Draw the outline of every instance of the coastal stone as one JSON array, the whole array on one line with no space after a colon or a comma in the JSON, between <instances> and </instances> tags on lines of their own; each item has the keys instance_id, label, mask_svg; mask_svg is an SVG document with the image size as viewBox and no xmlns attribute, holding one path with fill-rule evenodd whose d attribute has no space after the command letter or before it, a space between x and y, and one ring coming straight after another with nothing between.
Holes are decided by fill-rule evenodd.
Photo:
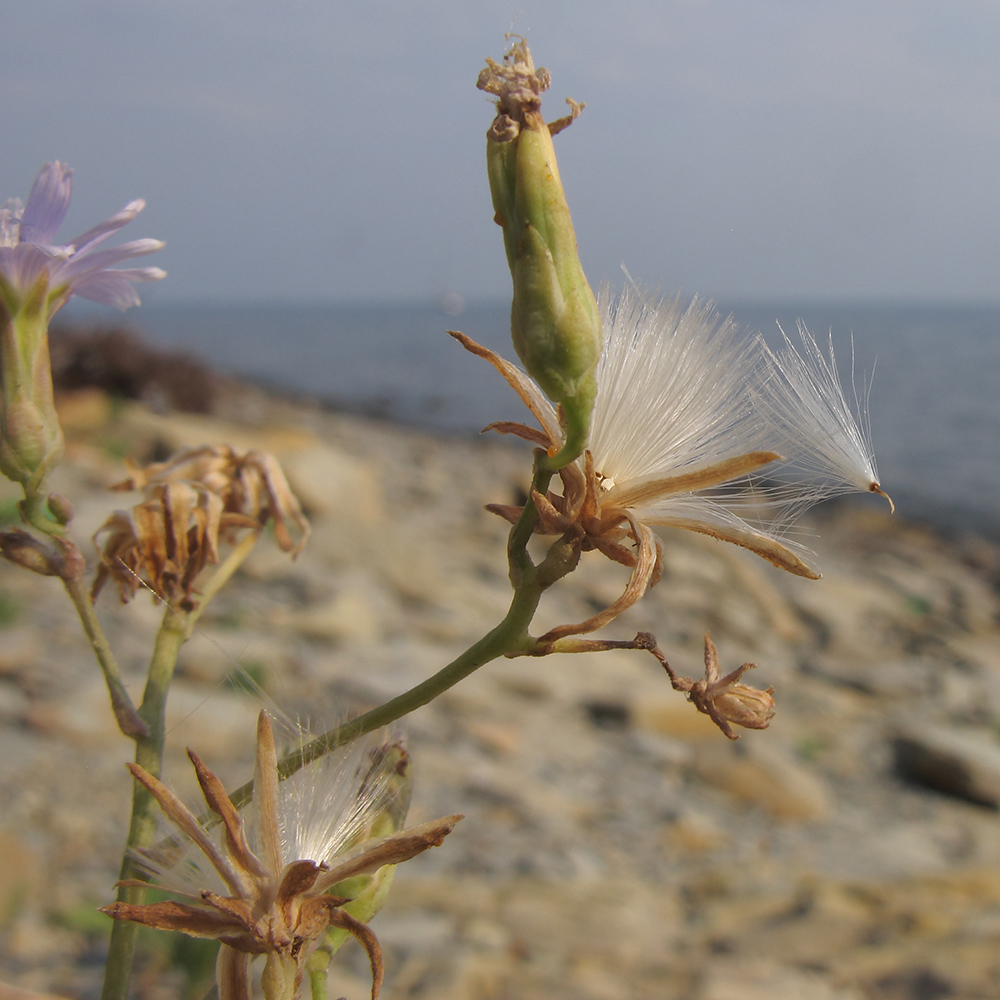
<instances>
[{"instance_id":1,"label":"coastal stone","mask_svg":"<svg viewBox=\"0 0 1000 1000\"><path fill-rule=\"evenodd\" d=\"M902 775L910 780L941 792L981 804L1000 807L1000 745L991 732L962 730L940 725L910 724L897 733L894 742L897 767Z\"/></svg>"},{"instance_id":2,"label":"coastal stone","mask_svg":"<svg viewBox=\"0 0 1000 1000\"><path fill-rule=\"evenodd\" d=\"M39 875L38 858L35 851L24 840L12 833L0 831L0 928L8 928L29 904L38 885Z\"/></svg>"},{"instance_id":3,"label":"coastal stone","mask_svg":"<svg viewBox=\"0 0 1000 1000\"><path fill-rule=\"evenodd\" d=\"M21 625L14 627L0 629L0 676L15 676L30 669L43 656L43 647L35 630L28 625Z\"/></svg>"},{"instance_id":4,"label":"coastal stone","mask_svg":"<svg viewBox=\"0 0 1000 1000\"><path fill-rule=\"evenodd\" d=\"M10 683L0 682L0 722L17 722L22 720L27 716L30 709L30 700L24 692Z\"/></svg>"},{"instance_id":5,"label":"coastal stone","mask_svg":"<svg viewBox=\"0 0 1000 1000\"><path fill-rule=\"evenodd\" d=\"M277 619L284 627L292 629L309 638L335 642L344 641L368 641L376 639L380 635L382 618L375 608L384 602L379 600L378 592L355 583L350 589L340 590L324 604L301 611L278 615Z\"/></svg>"},{"instance_id":6,"label":"coastal stone","mask_svg":"<svg viewBox=\"0 0 1000 1000\"><path fill-rule=\"evenodd\" d=\"M281 461L285 453L294 450L304 450L316 442L316 436L310 431L275 422L268 426L256 426L236 423L208 415L178 412L158 413L139 403L129 403L122 408L120 419L131 435L158 443L168 451L211 445L227 444L243 450L257 449L274 453Z\"/></svg>"},{"instance_id":7,"label":"coastal stone","mask_svg":"<svg viewBox=\"0 0 1000 1000\"><path fill-rule=\"evenodd\" d=\"M831 653L846 649L852 655L864 650L875 634L883 635L883 640L894 638L891 627L897 623L907 623L909 616L904 603L892 589L875 580L849 575L826 575L822 579L794 588L794 604L822 631L827 651Z\"/></svg>"},{"instance_id":8,"label":"coastal stone","mask_svg":"<svg viewBox=\"0 0 1000 1000\"><path fill-rule=\"evenodd\" d=\"M829 790L821 778L778 748L759 740L752 741L747 734L738 744L717 742L700 745L695 755L694 770L698 777L742 802L759 807L779 819L790 821L816 821L824 819L830 814L832 804Z\"/></svg>"},{"instance_id":9,"label":"coastal stone","mask_svg":"<svg viewBox=\"0 0 1000 1000\"><path fill-rule=\"evenodd\" d=\"M256 718L261 706L256 698L243 692L221 687L206 691L204 687L178 682L172 686L168 702L166 725L171 737L170 746L180 764L171 775L171 780L188 782L190 767L185 765L186 759L185 748L190 747L207 761L212 761L213 770L225 762L237 760L245 756L254 743ZM229 772L220 770L220 776L228 776ZM237 776L242 781L245 776L241 773ZM193 782L193 770L190 777Z\"/></svg>"},{"instance_id":10,"label":"coastal stone","mask_svg":"<svg viewBox=\"0 0 1000 1000\"><path fill-rule=\"evenodd\" d=\"M200 624L192 638L182 649L178 657L177 674L192 682L214 685L233 680L238 683L241 675L250 674L266 687L267 678L279 675L288 668L292 658L286 638L254 632L251 639L244 628L223 628Z\"/></svg>"},{"instance_id":11,"label":"coastal stone","mask_svg":"<svg viewBox=\"0 0 1000 1000\"><path fill-rule=\"evenodd\" d=\"M300 450L289 450L280 455L281 464L292 489L309 514L314 517L336 516L341 519L356 518L362 527L369 528L380 522L384 516L384 503L380 481L371 463L366 462L326 444L317 442Z\"/></svg>"},{"instance_id":12,"label":"coastal stone","mask_svg":"<svg viewBox=\"0 0 1000 1000\"><path fill-rule=\"evenodd\" d=\"M56 399L56 407L61 427L67 436L92 432L106 426L112 415L115 404L108 393L96 388L86 388L73 391L59 393Z\"/></svg>"},{"instance_id":13,"label":"coastal stone","mask_svg":"<svg viewBox=\"0 0 1000 1000\"><path fill-rule=\"evenodd\" d=\"M673 851L692 853L701 853L717 849L725 845L730 839L728 834L709 815L692 810L688 810L665 828L665 838L668 845Z\"/></svg>"},{"instance_id":14,"label":"coastal stone","mask_svg":"<svg viewBox=\"0 0 1000 1000\"><path fill-rule=\"evenodd\" d=\"M1000 678L1000 632L993 630L980 634L959 634L950 638L949 647L960 660L990 675Z\"/></svg>"},{"instance_id":15,"label":"coastal stone","mask_svg":"<svg viewBox=\"0 0 1000 1000\"><path fill-rule=\"evenodd\" d=\"M785 966L773 959L762 958L758 959L721 958L714 959L707 964L703 981L696 1000L863 1000L864 993L851 988L841 988L821 973Z\"/></svg>"},{"instance_id":16,"label":"coastal stone","mask_svg":"<svg viewBox=\"0 0 1000 1000\"><path fill-rule=\"evenodd\" d=\"M710 627L728 665L756 659L755 685L776 684L779 712L768 732L744 732L735 748L669 684L649 654L624 651L494 661L404 721L416 776L411 824L460 810L468 816L443 846L401 866L385 911L387 972L386 993L421 1000L578 1000L857 999L913 1000L921 989L977 998L995 995L997 911L1000 834L994 813L897 780L886 730L891 719L990 718L996 713L995 569L900 521L864 519L847 508L818 527L823 582L811 583L781 575L732 547L685 532L666 533L667 573L661 585L595 638L623 639L648 628L683 674L700 674L702 635ZM266 539L200 621L171 692L166 777L187 802L201 801L183 747L195 748L232 788L250 775L256 702L225 684L231 664L266 669L274 697L322 715L328 704L373 706L432 675L496 624L509 603L504 524L477 509L484 501L516 499L511 484L524 485L530 452L426 435L260 397L245 421L144 419L121 424L122 441L147 456L167 445L227 440L302 458L325 448L328 473L341 457L338 492L319 476L311 543L294 563ZM127 822L129 743L115 732L102 682L57 583L0 564L0 588L18 599L18 618L0 633L0 684L31 699L26 716L0 717L0 812L9 829L47 861L45 904L62 913L109 898ZM64 995L97 996L95 954L81 934L17 953L40 924L20 910L0 942L0 977ZM582 568L548 593L532 632L585 616L620 593L628 572L591 552ZM143 596L125 608L110 589L97 605L131 689L136 693L162 610ZM99 440L84 424L59 483L90 522L135 499L98 488L124 473L108 469ZM364 995L370 986L364 951L352 943L336 958L333 995ZM384 515L369 525L372 503L359 512L354 473L377 470ZM154 991L137 982L140 1000L167 995L175 981L163 974ZM882 574L877 556L895 552Z\"/></svg>"},{"instance_id":17,"label":"coastal stone","mask_svg":"<svg viewBox=\"0 0 1000 1000\"><path fill-rule=\"evenodd\" d=\"M684 694L668 689L657 695L646 695L630 704L630 713L632 724L641 731L660 734L682 741L714 741L721 736L719 729L708 716L697 711Z\"/></svg>"},{"instance_id":18,"label":"coastal stone","mask_svg":"<svg viewBox=\"0 0 1000 1000\"><path fill-rule=\"evenodd\" d=\"M95 666L88 676L73 684L71 696L67 697L68 692L53 693L47 698L33 701L24 716L24 722L33 728L70 743L90 747L118 748L122 739L111 710L108 690Z\"/></svg>"},{"instance_id":19,"label":"coastal stone","mask_svg":"<svg viewBox=\"0 0 1000 1000\"><path fill-rule=\"evenodd\" d=\"M512 754L520 747L522 734L520 728L514 725L499 723L473 718L464 722L464 728L468 735L480 743L484 748L503 754Z\"/></svg>"},{"instance_id":20,"label":"coastal stone","mask_svg":"<svg viewBox=\"0 0 1000 1000\"><path fill-rule=\"evenodd\" d=\"M884 659L822 654L806 659L803 664L803 670L808 673L860 691L889 697L927 693L932 689L942 671L942 666L924 658L913 658L899 659L892 657Z\"/></svg>"}]
</instances>

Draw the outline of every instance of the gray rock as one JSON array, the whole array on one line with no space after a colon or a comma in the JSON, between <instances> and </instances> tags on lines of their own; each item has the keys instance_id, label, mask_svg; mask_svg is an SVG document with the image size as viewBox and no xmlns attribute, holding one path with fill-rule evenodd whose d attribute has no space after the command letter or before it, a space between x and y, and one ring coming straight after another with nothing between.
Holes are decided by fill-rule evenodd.
<instances>
[{"instance_id":1,"label":"gray rock","mask_svg":"<svg viewBox=\"0 0 1000 1000\"><path fill-rule=\"evenodd\" d=\"M988 732L963 730L950 727L930 725L914 726L901 730L894 739L896 764L900 773L911 781L966 800L1000 808L1000 745Z\"/></svg>"}]
</instances>

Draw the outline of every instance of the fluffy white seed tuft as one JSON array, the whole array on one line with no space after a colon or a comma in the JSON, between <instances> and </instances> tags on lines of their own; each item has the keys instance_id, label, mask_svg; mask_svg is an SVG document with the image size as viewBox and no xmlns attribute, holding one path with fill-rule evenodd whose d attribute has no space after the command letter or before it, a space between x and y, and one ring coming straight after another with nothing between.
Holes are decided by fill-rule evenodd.
<instances>
[{"instance_id":1,"label":"fluffy white seed tuft","mask_svg":"<svg viewBox=\"0 0 1000 1000\"><path fill-rule=\"evenodd\" d=\"M739 338L737 325L729 318L721 319L712 305L695 299L684 309L678 299L658 301L631 285L615 300L605 287L599 297L605 343L596 369L597 391L589 445L597 472L614 483L633 483L711 466L722 460L762 447L765 427L752 406L748 391L760 350L751 338Z\"/></svg>"},{"instance_id":2,"label":"fluffy white seed tuft","mask_svg":"<svg viewBox=\"0 0 1000 1000\"><path fill-rule=\"evenodd\" d=\"M839 493L865 491L878 493L891 500L881 489L872 446L867 408L867 388L859 399L854 377L854 358L852 341L852 380L853 408L848 402L838 373L831 334L827 353L822 350L804 324L799 322L798 331L801 348L797 347L779 325L784 342L777 352L772 351L760 340L764 361L760 388L755 393L756 400L772 425L773 447L784 455L791 480L808 476L809 484L788 497L797 505L808 506Z\"/></svg>"}]
</instances>

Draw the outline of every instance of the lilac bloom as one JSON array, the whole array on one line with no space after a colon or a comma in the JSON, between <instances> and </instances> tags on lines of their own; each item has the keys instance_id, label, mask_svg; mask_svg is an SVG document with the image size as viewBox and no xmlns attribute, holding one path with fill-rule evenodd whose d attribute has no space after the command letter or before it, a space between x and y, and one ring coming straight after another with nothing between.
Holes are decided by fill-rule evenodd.
<instances>
[{"instance_id":1,"label":"lilac bloom","mask_svg":"<svg viewBox=\"0 0 1000 1000\"><path fill-rule=\"evenodd\" d=\"M73 170L55 160L46 164L39 171L25 205L18 199L9 200L0 209L0 296L12 313L31 293L38 294L38 281L43 279L49 315L61 308L72 294L123 309L140 303L132 282L160 280L166 272L157 267L115 269L116 264L162 249L164 242L153 239L139 239L108 248L100 246L146 207L142 199L132 201L116 214L65 244L56 243L56 235L69 207Z\"/></svg>"}]
</instances>

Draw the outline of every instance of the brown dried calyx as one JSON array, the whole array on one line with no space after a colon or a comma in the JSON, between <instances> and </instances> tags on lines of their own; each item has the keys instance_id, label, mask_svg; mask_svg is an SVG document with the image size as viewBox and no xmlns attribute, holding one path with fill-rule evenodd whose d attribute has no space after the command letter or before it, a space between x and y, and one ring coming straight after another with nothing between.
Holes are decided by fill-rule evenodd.
<instances>
[{"instance_id":1,"label":"brown dried calyx","mask_svg":"<svg viewBox=\"0 0 1000 1000\"><path fill-rule=\"evenodd\" d=\"M551 73L544 67L535 68L526 40L519 36L507 36L519 39L504 56L502 65L488 56L477 81L477 88L497 97L497 115L487 133L492 140L503 143L509 142L517 137L522 126L527 123L532 128L547 127L550 134L555 135L569 125L581 112L586 105L567 98L571 113L546 125L541 117L541 94L551 86Z\"/></svg>"},{"instance_id":2,"label":"brown dried calyx","mask_svg":"<svg viewBox=\"0 0 1000 1000\"><path fill-rule=\"evenodd\" d=\"M543 67L535 68L525 39L518 36L507 36L520 38L504 56L502 64L487 56L486 66L481 72L477 81L477 88L497 97L498 117L505 116L518 123L524 122L525 112L539 112L541 105L541 94L551 86L551 74Z\"/></svg>"},{"instance_id":3,"label":"brown dried calyx","mask_svg":"<svg viewBox=\"0 0 1000 1000\"><path fill-rule=\"evenodd\" d=\"M698 681L678 675L670 666L655 644L649 647L666 671L675 690L686 692L689 699L699 711L709 716L730 740L738 739L730 724L753 729L766 729L775 713L772 687L762 690L743 684L740 679L746 671L755 667L755 663L745 663L724 677L720 677L718 651L707 632L705 638L705 678Z\"/></svg>"}]
</instances>

